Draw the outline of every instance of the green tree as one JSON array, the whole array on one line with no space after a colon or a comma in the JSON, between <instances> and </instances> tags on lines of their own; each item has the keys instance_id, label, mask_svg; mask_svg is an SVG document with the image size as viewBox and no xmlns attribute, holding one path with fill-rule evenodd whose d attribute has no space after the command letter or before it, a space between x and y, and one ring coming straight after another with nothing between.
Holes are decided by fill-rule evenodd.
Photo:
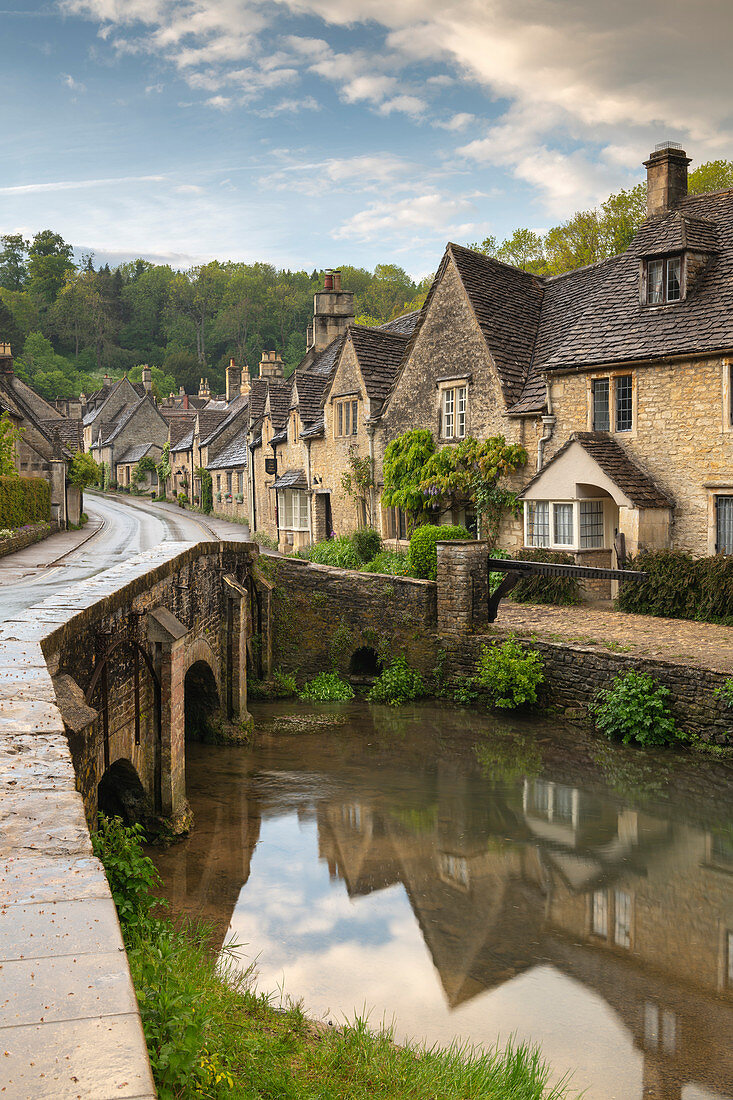
<instances>
[{"instance_id":1,"label":"green tree","mask_svg":"<svg viewBox=\"0 0 733 1100\"><path fill-rule=\"evenodd\" d=\"M28 278L28 270L26 264L26 255L30 244L19 234L7 234L0 237L1 248L0 253L0 285L8 290L19 292L24 289Z\"/></svg>"},{"instance_id":2,"label":"green tree","mask_svg":"<svg viewBox=\"0 0 733 1100\"><path fill-rule=\"evenodd\" d=\"M40 330L41 324L41 315L36 303L28 291L13 291L0 287L0 300L10 313L15 331L15 336L11 336L10 342L13 346L14 354L19 354L22 349L23 342L31 332ZM0 321L0 326L7 327L8 322L6 318Z\"/></svg>"},{"instance_id":3,"label":"green tree","mask_svg":"<svg viewBox=\"0 0 733 1100\"><path fill-rule=\"evenodd\" d=\"M101 468L90 454L79 451L74 453L69 469L68 478L71 483L82 490L90 485L99 483L101 475Z\"/></svg>"},{"instance_id":4,"label":"green tree","mask_svg":"<svg viewBox=\"0 0 733 1100\"><path fill-rule=\"evenodd\" d=\"M0 296L0 342L10 343L12 355L17 355L20 351L23 345L23 336L11 311L5 303L4 299Z\"/></svg>"},{"instance_id":5,"label":"green tree","mask_svg":"<svg viewBox=\"0 0 733 1100\"><path fill-rule=\"evenodd\" d=\"M503 262L535 274L544 274L547 266L544 251L544 244L542 236L529 229L517 229L510 238L506 239L496 251L496 258Z\"/></svg>"},{"instance_id":6,"label":"green tree","mask_svg":"<svg viewBox=\"0 0 733 1100\"><path fill-rule=\"evenodd\" d=\"M415 295L417 288L410 276L399 266L392 264L378 264L375 268L371 285L363 294L359 295L358 312L370 315L379 319L380 323L385 323L397 316L403 311L406 302L410 301Z\"/></svg>"},{"instance_id":7,"label":"green tree","mask_svg":"<svg viewBox=\"0 0 733 1100\"><path fill-rule=\"evenodd\" d=\"M733 188L733 162L724 160L715 160L700 165L689 174L688 181L688 193L695 194Z\"/></svg>"},{"instance_id":8,"label":"green tree","mask_svg":"<svg viewBox=\"0 0 733 1100\"><path fill-rule=\"evenodd\" d=\"M204 369L206 365L206 345L210 326L220 306L226 282L226 271L217 260L210 263L192 268L186 272L175 275L170 285L169 307L173 317L178 314L188 319L193 326L195 336L196 354L200 368Z\"/></svg>"},{"instance_id":9,"label":"green tree","mask_svg":"<svg viewBox=\"0 0 733 1100\"><path fill-rule=\"evenodd\" d=\"M269 265L255 265L251 268L239 265L228 280L223 295L221 307L216 318L216 329L219 335L231 343L237 363L242 365L246 362L248 341L253 327L257 326L263 316L267 286L267 281L260 269Z\"/></svg>"},{"instance_id":10,"label":"green tree","mask_svg":"<svg viewBox=\"0 0 733 1100\"><path fill-rule=\"evenodd\" d=\"M549 230L544 239L547 273L554 275L594 263L606 257L606 242L602 222L598 212L593 209L576 213L566 222Z\"/></svg>"},{"instance_id":11,"label":"green tree","mask_svg":"<svg viewBox=\"0 0 733 1100\"><path fill-rule=\"evenodd\" d=\"M74 270L72 246L63 240L59 234L47 229L36 234L28 249L29 288L34 297L48 305L52 305L65 283L67 276Z\"/></svg>"}]
</instances>

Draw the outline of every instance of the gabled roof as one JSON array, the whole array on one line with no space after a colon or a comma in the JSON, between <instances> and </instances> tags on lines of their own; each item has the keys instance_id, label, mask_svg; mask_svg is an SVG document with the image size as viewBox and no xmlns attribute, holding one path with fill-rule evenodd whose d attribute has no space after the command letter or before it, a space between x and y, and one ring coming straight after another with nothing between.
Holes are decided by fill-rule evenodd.
<instances>
[{"instance_id":1,"label":"gabled roof","mask_svg":"<svg viewBox=\"0 0 733 1100\"><path fill-rule=\"evenodd\" d=\"M220 423L211 433L206 442L209 443L213 442L237 417L242 415L249 405L249 395L244 394L240 394L231 402L225 406L226 415Z\"/></svg>"},{"instance_id":2,"label":"gabled roof","mask_svg":"<svg viewBox=\"0 0 733 1100\"><path fill-rule=\"evenodd\" d=\"M194 425L189 422L186 432L180 437L175 445L171 442L171 451L178 453L188 451L193 447L194 429Z\"/></svg>"},{"instance_id":3,"label":"gabled roof","mask_svg":"<svg viewBox=\"0 0 733 1100\"><path fill-rule=\"evenodd\" d=\"M406 350L409 339L408 335L387 331L383 328L371 328L360 326L351 326L346 337L351 340L370 399L381 402L386 399Z\"/></svg>"},{"instance_id":4,"label":"gabled roof","mask_svg":"<svg viewBox=\"0 0 733 1100\"><path fill-rule=\"evenodd\" d=\"M399 335L410 336L414 330L419 320L421 311L416 310L399 317L378 327L380 332L388 332Z\"/></svg>"},{"instance_id":5,"label":"gabled roof","mask_svg":"<svg viewBox=\"0 0 733 1100\"><path fill-rule=\"evenodd\" d=\"M123 456L115 460L115 465L137 463L148 454L154 445L153 443L142 443L128 449Z\"/></svg>"},{"instance_id":6,"label":"gabled roof","mask_svg":"<svg viewBox=\"0 0 733 1100\"><path fill-rule=\"evenodd\" d=\"M285 427L287 423L290 406L290 401L292 386L292 377L281 381L269 380L269 401L270 415L273 426L277 429Z\"/></svg>"},{"instance_id":7,"label":"gabled roof","mask_svg":"<svg viewBox=\"0 0 733 1100\"><path fill-rule=\"evenodd\" d=\"M248 461L247 434L247 426L237 433L227 444L217 456L208 463L207 469L221 469L246 466Z\"/></svg>"},{"instance_id":8,"label":"gabled roof","mask_svg":"<svg viewBox=\"0 0 733 1100\"><path fill-rule=\"evenodd\" d=\"M577 432L572 434L568 440L553 457L524 487L519 497L525 497L529 489L543 478L548 469L562 457L575 444L580 445L606 475L637 508L669 508L673 506L672 502L633 461L622 447L610 434L601 432Z\"/></svg>"},{"instance_id":9,"label":"gabled roof","mask_svg":"<svg viewBox=\"0 0 733 1100\"><path fill-rule=\"evenodd\" d=\"M650 218L641 226L628 251L643 257L688 250L697 252L712 253L718 251L718 239L717 228L714 222L685 215L681 210L677 209L661 217Z\"/></svg>"},{"instance_id":10,"label":"gabled roof","mask_svg":"<svg viewBox=\"0 0 733 1100\"><path fill-rule=\"evenodd\" d=\"M143 396L135 404L124 409L119 417L114 421L107 435L103 435L103 445L113 442L131 421L139 410L147 403L152 407L160 418L162 423L167 427L167 422L161 417L154 400L146 391Z\"/></svg>"},{"instance_id":11,"label":"gabled roof","mask_svg":"<svg viewBox=\"0 0 733 1100\"><path fill-rule=\"evenodd\" d=\"M227 416L226 412L222 410L213 410L203 409L198 412L199 438L200 444L206 444L219 426L223 423Z\"/></svg>"},{"instance_id":12,"label":"gabled roof","mask_svg":"<svg viewBox=\"0 0 733 1100\"><path fill-rule=\"evenodd\" d=\"M300 418L302 425L308 425L319 419L322 414L322 402L323 394L328 382L327 376L320 374L314 374L308 371L302 372L296 370L293 376L293 388L291 403L297 398L298 408Z\"/></svg>"},{"instance_id":13,"label":"gabled roof","mask_svg":"<svg viewBox=\"0 0 733 1100\"><path fill-rule=\"evenodd\" d=\"M57 432L61 441L71 452L83 451L83 432L82 421L78 418L74 419L62 418L61 419L47 420L41 421L51 439Z\"/></svg>"},{"instance_id":14,"label":"gabled roof","mask_svg":"<svg viewBox=\"0 0 733 1100\"><path fill-rule=\"evenodd\" d=\"M346 337L345 334L333 340L316 358L308 369L308 373L330 376L335 368L340 352Z\"/></svg>"},{"instance_id":15,"label":"gabled roof","mask_svg":"<svg viewBox=\"0 0 733 1100\"><path fill-rule=\"evenodd\" d=\"M538 330L543 297L542 281L534 276L451 242L448 246L448 253L454 262L495 365L506 402L510 405L519 399L529 371Z\"/></svg>"},{"instance_id":16,"label":"gabled roof","mask_svg":"<svg viewBox=\"0 0 733 1100\"><path fill-rule=\"evenodd\" d=\"M267 398L268 386L267 379L258 377L252 380L249 397L250 423L253 423L261 419L264 414L265 403Z\"/></svg>"},{"instance_id":17,"label":"gabled roof","mask_svg":"<svg viewBox=\"0 0 733 1100\"><path fill-rule=\"evenodd\" d=\"M169 436L171 449L175 448L187 435L193 438L194 417L190 417L169 419Z\"/></svg>"}]
</instances>

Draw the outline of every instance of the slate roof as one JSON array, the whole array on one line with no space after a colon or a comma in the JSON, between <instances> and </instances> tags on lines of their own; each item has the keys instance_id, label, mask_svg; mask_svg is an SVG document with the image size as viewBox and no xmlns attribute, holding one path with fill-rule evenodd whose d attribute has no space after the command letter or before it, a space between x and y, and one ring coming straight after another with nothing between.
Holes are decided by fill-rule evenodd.
<instances>
[{"instance_id":1,"label":"slate roof","mask_svg":"<svg viewBox=\"0 0 733 1100\"><path fill-rule=\"evenodd\" d=\"M153 443L142 443L128 449L123 456L115 460L115 465L137 463L153 448Z\"/></svg>"},{"instance_id":2,"label":"slate roof","mask_svg":"<svg viewBox=\"0 0 733 1100\"><path fill-rule=\"evenodd\" d=\"M194 429L194 424L189 424L187 432L182 436L180 438L176 444L171 443L171 451L178 453L188 451L193 447Z\"/></svg>"},{"instance_id":3,"label":"slate roof","mask_svg":"<svg viewBox=\"0 0 733 1100\"><path fill-rule=\"evenodd\" d=\"M294 402L297 390L298 407L300 418L303 425L310 424L320 418L322 414L322 400L328 381L325 375L304 371L296 371L293 376L294 383L291 404Z\"/></svg>"},{"instance_id":4,"label":"slate roof","mask_svg":"<svg viewBox=\"0 0 733 1100\"><path fill-rule=\"evenodd\" d=\"M226 412L219 410L211 410L205 409L198 412L199 434L200 443L204 445L226 418Z\"/></svg>"},{"instance_id":5,"label":"slate roof","mask_svg":"<svg viewBox=\"0 0 733 1100\"><path fill-rule=\"evenodd\" d=\"M308 487L304 469L293 469L285 472L277 478L272 487L276 489L290 488L306 490Z\"/></svg>"},{"instance_id":6,"label":"slate roof","mask_svg":"<svg viewBox=\"0 0 733 1100\"><path fill-rule=\"evenodd\" d=\"M403 358L409 341L409 335L386 330L382 328L371 328L360 326L351 326L348 331L348 337L352 342L370 399L381 402L386 399Z\"/></svg>"},{"instance_id":7,"label":"slate roof","mask_svg":"<svg viewBox=\"0 0 733 1100\"><path fill-rule=\"evenodd\" d=\"M672 508L673 503L636 464L614 438L610 434L601 432L577 432L572 434L568 440L545 466L528 483L518 496L523 497L531 486L576 442L593 458L601 469L636 506L642 508Z\"/></svg>"},{"instance_id":8,"label":"slate roof","mask_svg":"<svg viewBox=\"0 0 733 1100\"><path fill-rule=\"evenodd\" d=\"M448 252L455 264L496 367L506 402L510 404L519 399L529 371L538 331L543 295L542 281L534 276L451 242L448 246Z\"/></svg>"},{"instance_id":9,"label":"slate roof","mask_svg":"<svg viewBox=\"0 0 733 1100\"><path fill-rule=\"evenodd\" d=\"M219 425L212 431L206 442L210 443L216 439L249 405L249 396L240 394L228 405L225 405L225 409L226 415Z\"/></svg>"},{"instance_id":10,"label":"slate roof","mask_svg":"<svg viewBox=\"0 0 733 1100\"><path fill-rule=\"evenodd\" d=\"M268 390L268 384L267 379L258 377L253 380L251 384L251 390L249 396L250 422L251 424L261 419L264 413L265 404Z\"/></svg>"},{"instance_id":11,"label":"slate roof","mask_svg":"<svg viewBox=\"0 0 733 1100\"><path fill-rule=\"evenodd\" d=\"M56 431L62 443L70 450L74 452L83 450L83 432L82 421L77 418L73 419L63 418L59 420L45 420L41 422L52 440Z\"/></svg>"},{"instance_id":12,"label":"slate roof","mask_svg":"<svg viewBox=\"0 0 733 1100\"><path fill-rule=\"evenodd\" d=\"M246 426L227 444L217 456L208 463L207 469L221 469L246 466L248 462L247 433Z\"/></svg>"},{"instance_id":13,"label":"slate roof","mask_svg":"<svg viewBox=\"0 0 733 1100\"><path fill-rule=\"evenodd\" d=\"M676 355L704 355L733 349L733 190L685 198L680 208L700 244L701 223L716 224L718 254L713 254L683 301L659 307L642 306L639 300L639 257L649 245L649 239L669 217L645 223L629 250L621 255L547 281L532 371L562 370L617 363L651 360Z\"/></svg>"},{"instance_id":14,"label":"slate roof","mask_svg":"<svg viewBox=\"0 0 733 1100\"><path fill-rule=\"evenodd\" d=\"M181 417L169 420L169 436L171 449L175 449L187 436L193 437L193 429L195 421L193 417Z\"/></svg>"},{"instance_id":15,"label":"slate roof","mask_svg":"<svg viewBox=\"0 0 733 1100\"><path fill-rule=\"evenodd\" d=\"M315 359L308 369L308 373L330 376L335 368L339 355L344 343L346 336L342 335L331 342Z\"/></svg>"},{"instance_id":16,"label":"slate roof","mask_svg":"<svg viewBox=\"0 0 733 1100\"><path fill-rule=\"evenodd\" d=\"M103 445L110 443L119 435L122 430L129 422L137 411L145 402L147 398L143 397L138 400L134 405L125 407L117 419L110 422L107 430L107 434L103 434Z\"/></svg>"},{"instance_id":17,"label":"slate roof","mask_svg":"<svg viewBox=\"0 0 733 1100\"><path fill-rule=\"evenodd\" d=\"M649 219L641 226L628 251L639 256L650 256L687 250L709 253L718 252L718 238L717 227L714 222L703 219L686 216L681 210L677 209L661 217Z\"/></svg>"},{"instance_id":18,"label":"slate roof","mask_svg":"<svg viewBox=\"0 0 733 1100\"><path fill-rule=\"evenodd\" d=\"M290 401L292 389L292 378L278 381L269 380L269 389L270 411L273 427L280 429L286 427L290 408Z\"/></svg>"},{"instance_id":19,"label":"slate roof","mask_svg":"<svg viewBox=\"0 0 733 1100\"><path fill-rule=\"evenodd\" d=\"M410 336L414 330L420 317L420 310L415 310L383 325L379 326L379 331L392 333L397 335Z\"/></svg>"}]
</instances>

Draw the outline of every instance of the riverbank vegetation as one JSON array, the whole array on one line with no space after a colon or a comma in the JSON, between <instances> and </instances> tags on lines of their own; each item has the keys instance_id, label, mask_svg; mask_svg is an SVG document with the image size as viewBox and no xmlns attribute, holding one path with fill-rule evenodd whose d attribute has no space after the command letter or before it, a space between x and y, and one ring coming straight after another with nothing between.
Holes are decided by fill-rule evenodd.
<instances>
[{"instance_id":1,"label":"riverbank vegetation","mask_svg":"<svg viewBox=\"0 0 733 1100\"><path fill-rule=\"evenodd\" d=\"M558 1100L569 1095L565 1084L549 1085L549 1070L537 1049L521 1044L487 1051L454 1045L446 1049L396 1045L391 1030L371 1031L365 1018L341 1027L318 1027L307 1021L301 1006L288 1001L283 1007L255 989L252 972L239 970L232 948L218 955L205 926L177 925L161 915L156 894L160 879L151 860L142 853L140 826L125 828L120 820L100 817L99 831L93 836L94 851L104 864L120 919L158 1095L163 1100L238 1098L278 1100L433 1100L436 1096L444 1100Z\"/></svg>"}]
</instances>

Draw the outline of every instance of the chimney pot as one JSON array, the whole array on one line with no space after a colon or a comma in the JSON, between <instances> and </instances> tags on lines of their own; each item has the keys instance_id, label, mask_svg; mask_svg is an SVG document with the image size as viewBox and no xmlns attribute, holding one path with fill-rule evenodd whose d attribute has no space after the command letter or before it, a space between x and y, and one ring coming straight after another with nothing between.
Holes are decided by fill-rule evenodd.
<instances>
[{"instance_id":1,"label":"chimney pot","mask_svg":"<svg viewBox=\"0 0 733 1100\"><path fill-rule=\"evenodd\" d=\"M341 283L342 276L340 270L334 270L332 274L332 283L334 292L340 293L342 288Z\"/></svg>"},{"instance_id":2,"label":"chimney pot","mask_svg":"<svg viewBox=\"0 0 733 1100\"><path fill-rule=\"evenodd\" d=\"M327 270L324 276L324 290L329 291L333 291L333 273L331 270Z\"/></svg>"}]
</instances>

